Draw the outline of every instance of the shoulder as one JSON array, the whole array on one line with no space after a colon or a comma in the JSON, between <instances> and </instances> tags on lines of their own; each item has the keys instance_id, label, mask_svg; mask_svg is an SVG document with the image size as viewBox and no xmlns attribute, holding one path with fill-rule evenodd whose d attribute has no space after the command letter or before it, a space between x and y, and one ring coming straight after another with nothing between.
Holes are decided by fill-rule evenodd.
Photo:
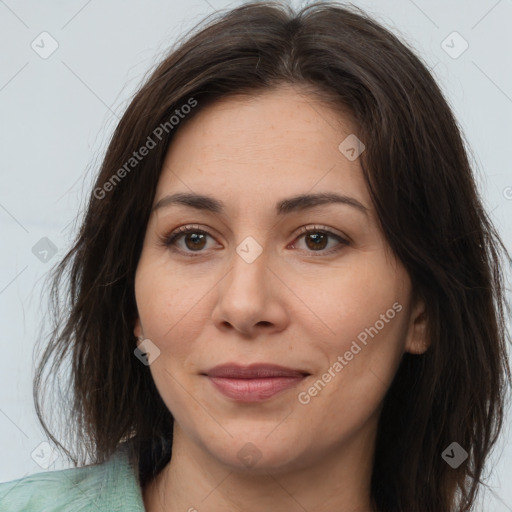
<instances>
[{"instance_id":1,"label":"shoulder","mask_svg":"<svg viewBox=\"0 0 512 512\"><path fill-rule=\"evenodd\" d=\"M38 473L8 482L0 483L0 509L4 512L62 512L66 511L81 512L104 510L111 512L144 512L141 490L137 476L132 466L129 462L125 448L118 448L115 454L105 463L61 470Z\"/></svg>"}]
</instances>

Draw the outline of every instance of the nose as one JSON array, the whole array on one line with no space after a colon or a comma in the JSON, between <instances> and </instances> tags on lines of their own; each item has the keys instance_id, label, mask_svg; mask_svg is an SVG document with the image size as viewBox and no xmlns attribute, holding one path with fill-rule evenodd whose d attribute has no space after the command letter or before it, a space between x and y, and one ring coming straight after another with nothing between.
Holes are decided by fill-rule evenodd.
<instances>
[{"instance_id":1,"label":"nose","mask_svg":"<svg viewBox=\"0 0 512 512\"><path fill-rule=\"evenodd\" d=\"M246 260L234 250L228 272L216 288L217 298L212 314L212 320L219 329L223 331L233 329L246 336L251 337L255 336L260 332L270 333L282 331L288 324L288 308L285 307L286 287L279 278L278 274L269 265L267 252L264 250L254 261Z\"/></svg>"}]
</instances>

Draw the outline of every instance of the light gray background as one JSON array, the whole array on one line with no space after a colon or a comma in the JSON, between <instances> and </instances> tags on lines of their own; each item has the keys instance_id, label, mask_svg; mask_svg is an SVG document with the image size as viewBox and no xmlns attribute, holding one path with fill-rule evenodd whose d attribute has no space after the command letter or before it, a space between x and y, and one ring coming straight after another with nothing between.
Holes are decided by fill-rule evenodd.
<instances>
[{"instance_id":1,"label":"light gray background","mask_svg":"<svg viewBox=\"0 0 512 512\"><path fill-rule=\"evenodd\" d=\"M73 221L84 203L110 135L138 84L166 51L185 31L213 11L241 4L222 0L170 1L73 0L48 2L0 0L0 173L0 227L3 241L0 256L0 308L2 323L2 356L0 360L0 482L47 470L36 463L31 455L46 440L38 423L32 401L33 349L38 339L46 305L39 302L44 275L68 249L74 227ZM379 21L410 42L432 69L449 101L472 149L480 186L488 209L507 245L511 248L512 176L510 159L512 104L512 0L431 1L421 0L395 0L386 2L358 1L352 3L368 10ZM512 448L509 418L501 442L489 467L491 490L484 493L482 510L486 512L512 511L512 488L505 483L512 478ZM470 46L455 59L442 48L442 42L456 30ZM31 250L42 237L48 237L59 250L47 263L39 260ZM40 34L46 30L58 44L57 50L45 60L31 47L32 41L42 46ZM463 41L451 36L447 42L457 54L462 48ZM48 470L70 467L58 458ZM46 38L45 51L51 48Z\"/></svg>"}]
</instances>

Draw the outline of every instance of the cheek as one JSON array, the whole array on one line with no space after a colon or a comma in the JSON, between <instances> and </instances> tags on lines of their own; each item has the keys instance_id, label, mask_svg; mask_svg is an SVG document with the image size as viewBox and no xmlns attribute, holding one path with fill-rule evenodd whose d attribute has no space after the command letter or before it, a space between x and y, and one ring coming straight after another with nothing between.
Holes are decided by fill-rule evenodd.
<instances>
[{"instance_id":1,"label":"cheek","mask_svg":"<svg viewBox=\"0 0 512 512\"><path fill-rule=\"evenodd\" d=\"M325 322L338 342L334 344L337 350L345 348L347 343L357 339L364 343L365 338L374 339L369 333L378 334L380 339L394 338L403 331L403 321L405 317L405 307L409 300L410 288L409 280L404 270L388 259L379 250L369 253L356 254L344 269L331 275L328 293L322 294L320 310L324 311Z\"/></svg>"},{"instance_id":2,"label":"cheek","mask_svg":"<svg viewBox=\"0 0 512 512\"><path fill-rule=\"evenodd\" d=\"M202 279L198 276L186 277L182 273L170 270L168 259L162 258L154 258L150 261L141 260L135 279L135 291L138 310L146 337L150 339L164 351L168 351L174 343L178 349L181 344L176 344L173 340L181 339L184 334L187 338L191 339L200 332L201 323L198 319L202 314L202 299L211 286L208 280Z\"/></svg>"},{"instance_id":3,"label":"cheek","mask_svg":"<svg viewBox=\"0 0 512 512\"><path fill-rule=\"evenodd\" d=\"M210 318L208 312L208 292L215 284L210 276L187 274L171 271L168 260L154 258L151 262L143 262L136 275L135 290L139 314L144 330L144 334L158 347L159 355L149 367L155 385L166 406L173 414L182 417L185 410L194 417L194 411L199 415L201 411L199 404L190 397L199 395L199 382L195 379L189 379L185 374L198 372L197 361L197 354L201 352L200 342L205 323Z\"/></svg>"},{"instance_id":4,"label":"cheek","mask_svg":"<svg viewBox=\"0 0 512 512\"><path fill-rule=\"evenodd\" d=\"M371 257L361 259L351 267L351 272L341 273L330 282L329 293L322 299L323 321L329 328L330 334L317 342L317 347L327 355L328 367L320 369L320 376L330 391L325 392L320 382L317 387L322 392L325 400L343 398L340 403L349 403L353 399L363 401L368 400L377 403L382 397L393 378L404 350L408 321L407 315L410 289L408 277L402 269L391 264L384 258Z\"/></svg>"},{"instance_id":5,"label":"cheek","mask_svg":"<svg viewBox=\"0 0 512 512\"><path fill-rule=\"evenodd\" d=\"M339 318L339 334L336 341L328 347L322 347L328 355L328 363L310 378L306 385L298 390L297 400L303 414L312 417L323 418L318 431L327 439L345 439L353 434L372 418L376 418L386 394L397 370L403 351L404 323L400 315L405 315L405 308L400 309L400 305L396 301L392 304L386 303L383 307L364 311L353 317L345 316ZM380 318L381 312L386 320Z\"/></svg>"}]
</instances>

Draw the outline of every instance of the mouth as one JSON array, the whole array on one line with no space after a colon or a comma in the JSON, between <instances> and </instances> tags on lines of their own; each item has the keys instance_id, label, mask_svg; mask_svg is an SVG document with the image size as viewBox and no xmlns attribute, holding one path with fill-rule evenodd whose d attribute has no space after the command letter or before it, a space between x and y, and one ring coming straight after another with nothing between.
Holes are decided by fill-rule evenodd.
<instances>
[{"instance_id":1,"label":"mouth","mask_svg":"<svg viewBox=\"0 0 512 512\"><path fill-rule=\"evenodd\" d=\"M201 375L206 376L216 390L232 400L240 402L256 402L269 399L278 393L296 386L311 374L307 371L264 363L257 363L247 366L243 366L233 363L229 363L212 368Z\"/></svg>"}]
</instances>

